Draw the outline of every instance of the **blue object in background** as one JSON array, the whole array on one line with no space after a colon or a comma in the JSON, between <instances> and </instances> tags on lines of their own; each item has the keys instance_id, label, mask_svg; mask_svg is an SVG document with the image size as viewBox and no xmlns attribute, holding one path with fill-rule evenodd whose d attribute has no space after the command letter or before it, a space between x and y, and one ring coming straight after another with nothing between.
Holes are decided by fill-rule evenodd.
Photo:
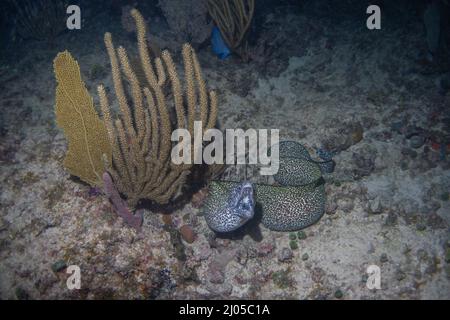
<instances>
[{"instance_id":1,"label":"blue object in background","mask_svg":"<svg viewBox=\"0 0 450 320\"><path fill-rule=\"evenodd\" d=\"M211 40L213 52L222 60L228 57L231 53L230 49L228 48L221 35L221 33L218 27L214 26L212 33Z\"/></svg>"}]
</instances>

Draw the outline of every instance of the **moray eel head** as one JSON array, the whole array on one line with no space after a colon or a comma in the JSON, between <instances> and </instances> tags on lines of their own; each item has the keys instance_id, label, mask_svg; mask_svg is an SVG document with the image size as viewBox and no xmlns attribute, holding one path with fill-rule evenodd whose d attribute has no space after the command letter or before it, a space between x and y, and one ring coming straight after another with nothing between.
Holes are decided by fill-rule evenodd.
<instances>
[{"instance_id":1,"label":"moray eel head","mask_svg":"<svg viewBox=\"0 0 450 320\"><path fill-rule=\"evenodd\" d=\"M235 187L235 188L230 196L229 202L231 206L231 214L235 215L241 219L243 224L253 217L255 204L253 193L253 185L249 182L245 182Z\"/></svg>"},{"instance_id":2,"label":"moray eel head","mask_svg":"<svg viewBox=\"0 0 450 320\"><path fill-rule=\"evenodd\" d=\"M210 187L210 196L206 202L204 209L205 211L205 216L208 226L213 230L217 232L230 232L235 230L242 226L254 216L255 201L254 194L254 187L250 182L234 183L221 183L213 182Z\"/></svg>"}]
</instances>

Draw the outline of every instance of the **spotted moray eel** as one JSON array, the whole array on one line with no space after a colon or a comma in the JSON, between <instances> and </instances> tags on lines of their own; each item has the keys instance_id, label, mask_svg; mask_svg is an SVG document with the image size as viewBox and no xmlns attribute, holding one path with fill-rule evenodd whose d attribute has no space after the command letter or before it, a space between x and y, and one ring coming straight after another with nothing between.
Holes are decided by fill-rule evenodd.
<instances>
[{"instance_id":1,"label":"spotted moray eel","mask_svg":"<svg viewBox=\"0 0 450 320\"><path fill-rule=\"evenodd\" d=\"M230 232L239 228L253 218L256 204L262 215L262 224L270 230L279 231L293 231L303 229L317 222L322 216L325 210L325 195L324 180L321 172L331 173L334 168L334 161L330 159L321 162L313 160L306 149L300 144L294 141L284 141L279 143L280 167L278 173L273 177L279 185L253 184L247 181L242 182L214 181L210 184L208 196L203 206L202 210L209 228L217 232Z\"/></svg>"}]
</instances>

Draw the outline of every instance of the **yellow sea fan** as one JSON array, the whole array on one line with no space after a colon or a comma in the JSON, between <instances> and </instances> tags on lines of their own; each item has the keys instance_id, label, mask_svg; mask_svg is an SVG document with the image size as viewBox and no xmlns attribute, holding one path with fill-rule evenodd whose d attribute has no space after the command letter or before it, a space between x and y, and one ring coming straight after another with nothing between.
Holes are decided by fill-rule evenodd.
<instances>
[{"instance_id":1,"label":"yellow sea fan","mask_svg":"<svg viewBox=\"0 0 450 320\"><path fill-rule=\"evenodd\" d=\"M102 175L106 170L105 166L110 166L111 162L112 153L107 131L104 122L98 115L95 109L93 101L81 77L79 66L77 62L67 50L58 54L53 63L57 82L55 112L57 125L64 130L64 133L68 141L68 150L64 161L64 165L72 175L76 176L93 186L102 186Z\"/></svg>"}]
</instances>

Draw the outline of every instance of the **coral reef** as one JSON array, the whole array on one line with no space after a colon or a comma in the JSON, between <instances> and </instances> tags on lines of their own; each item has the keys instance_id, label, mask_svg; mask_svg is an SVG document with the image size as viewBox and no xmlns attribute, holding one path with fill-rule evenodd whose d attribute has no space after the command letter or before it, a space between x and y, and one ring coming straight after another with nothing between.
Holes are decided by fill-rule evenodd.
<instances>
[{"instance_id":1,"label":"coral reef","mask_svg":"<svg viewBox=\"0 0 450 320\"><path fill-rule=\"evenodd\" d=\"M135 36L119 33L120 18L113 19L109 10L98 10L96 18L82 25L82 31L67 32L58 37L58 48L51 48L38 41L7 43L0 49L6 55L0 67L0 102L3 107L0 116L0 299L221 299L234 300L257 299L450 299L450 140L449 92L441 95L435 82L441 75L435 71L431 73L416 61L416 54L428 50L419 9L407 9L402 5L420 6L418 1L385 1L382 32L370 32L365 27L363 2L359 0L302 1L304 9L293 12L294 0L271 0L262 26L258 25L258 39L264 40L272 53L265 63L238 64L214 58L209 50L196 50L207 85L220 89L219 121L222 128L280 128L283 138L303 143L311 154L320 147L332 152L337 165L331 177L324 175L327 198L325 213L319 222L297 233L271 231L260 223L258 213L241 228L229 234L213 235L199 209L206 189L195 193L194 202L177 202L167 206L137 206L144 211L141 233L126 227L105 196L98 196L98 190L71 179L62 164L67 147L67 139L55 123L54 102L56 85L51 63L58 50L68 49L79 62L83 79L98 108L95 90L101 80L116 113L118 109L102 30L113 31L115 44L125 46L132 60ZM81 290L68 290L66 284L69 275L64 266L81 266ZM375 264L381 268L381 290L367 289L367 268ZM165 40L169 34L146 9L144 17L150 17L152 33ZM237 174L229 180L273 184L269 179L260 181L256 174ZM106 66L107 75L92 80L88 75L94 64ZM424 138L420 147L411 141L417 132ZM182 78L181 46L180 59L173 57ZM138 1L144 15L144 4L157 1ZM172 102L169 82L167 103ZM402 7L395 11L387 11L394 5ZM98 7L99 2L83 1Z\"/></svg>"},{"instance_id":2,"label":"coral reef","mask_svg":"<svg viewBox=\"0 0 450 320\"><path fill-rule=\"evenodd\" d=\"M139 230L142 220L141 216L133 216L120 198L119 192L125 196L129 207L134 208L140 199L147 199L160 204L166 204L186 182L186 178L191 172L193 164L182 164L176 165L170 161L172 128L174 129L170 115L171 110L175 110L176 118L175 128L185 128L194 136L194 121L201 121L203 131L214 127L217 119L217 98L214 90L208 93L195 52L189 44L184 44L182 52L184 64L185 86L183 90L175 65L169 52L165 51L152 62L147 45L144 19L138 11L133 9L131 15L136 23L138 47L141 69L145 77L145 83L139 81L131 65L127 52L123 47L115 48L110 33L106 33L104 39L111 65L113 82L120 111L118 117L114 116L104 85L98 85L98 91L103 120L97 115L92 99L82 81L78 64L67 51L58 54L54 61L55 76L58 82L55 109L58 125L62 128L69 141L69 147L64 163L69 172L94 186L103 186L116 211L131 226ZM165 90L170 82L173 96L166 97Z\"/></svg>"}]
</instances>

